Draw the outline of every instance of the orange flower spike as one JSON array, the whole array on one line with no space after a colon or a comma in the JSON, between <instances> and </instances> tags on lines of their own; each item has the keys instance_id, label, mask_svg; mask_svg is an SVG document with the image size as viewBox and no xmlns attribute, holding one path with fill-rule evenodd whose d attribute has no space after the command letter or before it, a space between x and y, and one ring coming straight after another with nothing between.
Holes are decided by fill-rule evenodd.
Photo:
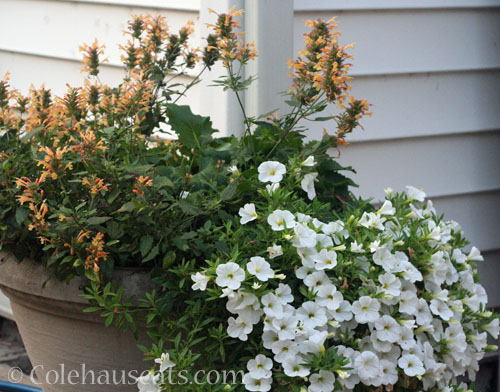
<instances>
[{"instance_id":1,"label":"orange flower spike","mask_svg":"<svg viewBox=\"0 0 500 392\"><path fill-rule=\"evenodd\" d=\"M105 45L99 45L97 39L90 45L81 45L79 49L82 54L83 52L83 59L82 64L83 66L81 72L88 72L90 75L97 76L99 72L99 66L103 63L107 61L107 59L100 60L100 56L104 54Z\"/></svg>"}]
</instances>

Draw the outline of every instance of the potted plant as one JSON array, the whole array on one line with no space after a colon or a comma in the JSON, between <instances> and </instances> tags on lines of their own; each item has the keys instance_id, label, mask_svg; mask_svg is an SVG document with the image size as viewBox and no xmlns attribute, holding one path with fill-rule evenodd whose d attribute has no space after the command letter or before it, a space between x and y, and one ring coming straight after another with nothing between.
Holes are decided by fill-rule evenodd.
<instances>
[{"instance_id":1,"label":"potted plant","mask_svg":"<svg viewBox=\"0 0 500 392\"><path fill-rule=\"evenodd\" d=\"M52 97L48 89L33 90L26 99L10 88L6 78L0 86L2 175L1 205L3 260L0 264L0 285L11 298L29 354L36 365L45 391L105 390L176 391L376 391L465 391L455 380L467 371L472 377L481 356L493 347L487 345L485 331L498 336L498 316L485 309L486 297L473 268L481 256L475 247L467 255L462 249L466 244L459 225L441 220L420 191L411 187L403 194L387 191L387 198L379 208L349 193L354 183L342 173L348 171L332 158L331 150L339 147L369 109L367 102L350 97L348 48L340 45L334 20L309 22L312 31L305 37L306 48L291 64L293 81L288 97L290 112L249 118L243 109L246 130L242 136L215 137L211 121L176 103L215 61L222 61L228 72L214 83L239 95L253 80L242 76L242 68L256 55L252 45L241 43L236 32L240 11L233 10L218 16L201 54L189 47L190 23L176 34L169 32L162 17L134 17L128 24L129 43L123 47L126 75L122 84L111 89L97 79L103 49L96 43L82 48L89 77L82 88L70 88L64 98ZM76 383L49 382L50 371L59 363L74 371L88 362L96 377L87 383L77 371ZM306 143L300 120L333 121L337 132ZM177 84L175 78L191 67L200 71L187 86ZM48 346L29 336L50 329L54 330ZM339 114L317 117L330 102L338 104ZM119 381L109 378L110 370L125 372ZM143 351L146 362L132 350L137 347ZM154 137L164 131L166 138Z\"/></svg>"}]
</instances>

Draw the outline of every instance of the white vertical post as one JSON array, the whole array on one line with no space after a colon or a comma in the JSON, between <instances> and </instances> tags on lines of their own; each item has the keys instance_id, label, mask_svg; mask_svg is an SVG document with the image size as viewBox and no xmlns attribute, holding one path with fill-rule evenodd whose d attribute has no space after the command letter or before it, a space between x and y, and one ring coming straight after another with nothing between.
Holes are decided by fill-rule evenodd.
<instances>
[{"instance_id":1,"label":"white vertical post","mask_svg":"<svg viewBox=\"0 0 500 392\"><path fill-rule=\"evenodd\" d=\"M281 111L285 109L284 98L279 94L290 89L291 82L288 76L288 59L293 58L293 22L294 18L293 11L293 0L245 0L245 29L247 42L255 41L258 56L256 60L251 62L247 68L246 76L253 75L257 77L246 93L245 104L248 115L255 116L263 114L272 110L277 110Z\"/></svg>"},{"instance_id":2,"label":"white vertical post","mask_svg":"<svg viewBox=\"0 0 500 392\"><path fill-rule=\"evenodd\" d=\"M202 77L200 97L201 101L200 108L202 115L210 115L214 125L214 128L220 130L220 135L241 134L244 128L243 115L237 101L234 93L230 91L224 92L221 87L211 86L213 81L226 73L225 69L219 62L213 66L211 70L205 73ZM218 13L223 13L229 11L233 5L238 10L244 8L244 0L201 0L200 19L202 25L201 30L203 41L212 31L206 27L206 23L214 24L216 21L216 16L209 13L209 9L212 9Z\"/></svg>"}]
</instances>

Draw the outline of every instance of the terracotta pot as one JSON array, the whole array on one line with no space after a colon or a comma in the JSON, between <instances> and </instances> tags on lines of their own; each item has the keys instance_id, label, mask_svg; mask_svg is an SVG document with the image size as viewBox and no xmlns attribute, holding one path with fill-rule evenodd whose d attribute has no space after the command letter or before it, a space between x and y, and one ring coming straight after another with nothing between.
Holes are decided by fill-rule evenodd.
<instances>
[{"instance_id":1,"label":"terracotta pot","mask_svg":"<svg viewBox=\"0 0 500 392\"><path fill-rule=\"evenodd\" d=\"M0 252L0 288L9 297L14 315L41 388L44 392L137 391L134 378L150 366L143 358L143 354L137 347L138 343L148 346L148 341L144 326L139 328L139 342L135 339L131 331L126 332L119 330L113 326L105 327L103 318L93 313L83 313L84 309L89 307L87 300L81 297L84 279L75 278L68 284L52 279L43 286L47 276L43 266L30 260L25 260L20 264L10 253ZM153 288L148 273L128 270L115 272L115 279L118 284L124 287L126 296L134 295L140 298Z\"/></svg>"}]
</instances>

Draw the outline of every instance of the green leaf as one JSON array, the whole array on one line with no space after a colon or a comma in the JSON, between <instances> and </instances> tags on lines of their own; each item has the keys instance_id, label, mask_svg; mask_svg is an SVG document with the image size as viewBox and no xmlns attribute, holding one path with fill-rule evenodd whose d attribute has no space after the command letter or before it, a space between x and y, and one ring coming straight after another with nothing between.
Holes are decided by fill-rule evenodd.
<instances>
[{"instance_id":1,"label":"green leaf","mask_svg":"<svg viewBox=\"0 0 500 392\"><path fill-rule=\"evenodd\" d=\"M127 212L129 212L134 210L135 208L135 204L132 202L127 202L119 209L114 213Z\"/></svg>"},{"instance_id":2,"label":"green leaf","mask_svg":"<svg viewBox=\"0 0 500 392\"><path fill-rule=\"evenodd\" d=\"M183 212L189 215L193 215L194 216L203 214L203 211L199 208L197 207L185 200L179 200L178 203L179 207L181 208Z\"/></svg>"},{"instance_id":3,"label":"green leaf","mask_svg":"<svg viewBox=\"0 0 500 392\"><path fill-rule=\"evenodd\" d=\"M15 216L16 222L19 224L17 225L22 225L28 215L28 210L22 207L18 207L16 210Z\"/></svg>"},{"instance_id":4,"label":"green leaf","mask_svg":"<svg viewBox=\"0 0 500 392\"><path fill-rule=\"evenodd\" d=\"M160 188L164 186L171 188L175 187L174 186L173 182L168 178L163 176L158 176L154 178L153 185L158 188Z\"/></svg>"},{"instance_id":5,"label":"green leaf","mask_svg":"<svg viewBox=\"0 0 500 392\"><path fill-rule=\"evenodd\" d=\"M153 259L158 255L159 251L159 244L158 244L154 246L151 251L146 258L143 258L142 263L144 263Z\"/></svg>"},{"instance_id":6,"label":"green leaf","mask_svg":"<svg viewBox=\"0 0 500 392\"><path fill-rule=\"evenodd\" d=\"M116 198L117 198L120 193L120 189L117 188L117 189L112 190L109 195L107 200L110 205Z\"/></svg>"},{"instance_id":7,"label":"green leaf","mask_svg":"<svg viewBox=\"0 0 500 392\"><path fill-rule=\"evenodd\" d=\"M143 236L140 240L140 243L139 248L142 256L145 257L151 249L153 242L153 237L149 235L145 235L147 236Z\"/></svg>"},{"instance_id":8,"label":"green leaf","mask_svg":"<svg viewBox=\"0 0 500 392\"><path fill-rule=\"evenodd\" d=\"M221 194L221 199L225 201L232 199L234 196L238 187L238 182L236 181L234 181L225 187Z\"/></svg>"},{"instance_id":9,"label":"green leaf","mask_svg":"<svg viewBox=\"0 0 500 392\"><path fill-rule=\"evenodd\" d=\"M142 175L147 173L152 169L153 165L152 165L148 164L150 165L134 165L126 168L126 171L131 174Z\"/></svg>"},{"instance_id":10,"label":"green leaf","mask_svg":"<svg viewBox=\"0 0 500 392\"><path fill-rule=\"evenodd\" d=\"M98 225L106 222L113 218L109 217L92 217L87 220L87 224L90 225Z\"/></svg>"},{"instance_id":11,"label":"green leaf","mask_svg":"<svg viewBox=\"0 0 500 392\"><path fill-rule=\"evenodd\" d=\"M186 147L190 149L196 149L200 150L209 142L213 140L211 135L217 131L212 128L212 121L207 117L200 116L192 113L190 107L185 105L167 104L167 109L168 123L179 136L179 141Z\"/></svg>"}]
</instances>

